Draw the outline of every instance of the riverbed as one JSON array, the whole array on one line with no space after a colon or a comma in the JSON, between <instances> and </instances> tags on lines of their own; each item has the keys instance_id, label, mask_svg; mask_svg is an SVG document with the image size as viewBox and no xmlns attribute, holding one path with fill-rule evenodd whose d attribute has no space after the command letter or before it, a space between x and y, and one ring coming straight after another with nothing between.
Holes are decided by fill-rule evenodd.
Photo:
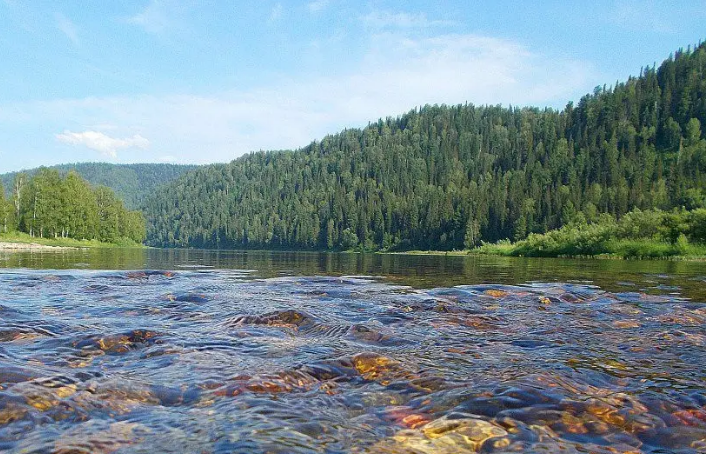
<instances>
[{"instance_id":1,"label":"riverbed","mask_svg":"<svg viewBox=\"0 0 706 454\"><path fill-rule=\"evenodd\" d=\"M13 254L0 259L0 413L0 450L20 453L138 452L291 453L652 452L706 452L706 337L705 270L697 264L661 263L654 264L450 257L390 257L332 254L176 251L73 251L62 254Z\"/></svg>"}]
</instances>

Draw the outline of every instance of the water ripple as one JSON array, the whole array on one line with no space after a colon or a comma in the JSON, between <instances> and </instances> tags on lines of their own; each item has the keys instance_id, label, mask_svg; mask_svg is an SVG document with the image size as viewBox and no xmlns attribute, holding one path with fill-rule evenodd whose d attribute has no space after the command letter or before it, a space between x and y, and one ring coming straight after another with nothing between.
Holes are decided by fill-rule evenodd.
<instances>
[{"instance_id":1,"label":"water ripple","mask_svg":"<svg viewBox=\"0 0 706 454\"><path fill-rule=\"evenodd\" d=\"M526 285L469 285L421 290L389 283L372 276L258 278L253 272L195 267L171 271L17 271L0 273L0 450L9 452L52 453L98 452L317 453L632 452L706 452L706 305L670 294L677 286L655 285L649 291L612 293L585 283L533 283Z\"/></svg>"}]
</instances>

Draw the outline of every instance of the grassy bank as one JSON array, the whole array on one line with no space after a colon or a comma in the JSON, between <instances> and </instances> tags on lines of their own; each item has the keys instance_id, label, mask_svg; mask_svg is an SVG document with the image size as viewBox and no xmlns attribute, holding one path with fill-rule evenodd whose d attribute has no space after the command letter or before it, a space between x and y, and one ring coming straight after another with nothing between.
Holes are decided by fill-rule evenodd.
<instances>
[{"instance_id":1,"label":"grassy bank","mask_svg":"<svg viewBox=\"0 0 706 454\"><path fill-rule=\"evenodd\" d=\"M706 246L696 245L688 245L686 251L676 249L668 243L653 241L616 241L612 243L603 251L597 254L573 254L560 251L549 251L545 250L529 252L518 244L507 241L502 241L498 243L485 244L471 250L435 251L436 250L424 251L419 250L399 252L378 252L384 254L398 255L441 256L495 255L493 256L520 257L590 258L617 259L653 259L688 260L706 260Z\"/></svg>"},{"instance_id":2,"label":"grassy bank","mask_svg":"<svg viewBox=\"0 0 706 454\"><path fill-rule=\"evenodd\" d=\"M581 222L570 224L543 234L531 234L526 238L517 242L503 241L492 244L483 244L474 250L474 253L510 256L543 257L588 257L603 256L628 259L706 258L706 210L700 209L692 211L675 211L671 212L634 210L619 220L604 217L592 223Z\"/></svg>"},{"instance_id":3,"label":"grassy bank","mask_svg":"<svg viewBox=\"0 0 706 454\"><path fill-rule=\"evenodd\" d=\"M498 243L484 244L475 249L468 251L469 254L492 255L522 257L589 257L627 259L672 259L695 260L706 260L706 246L691 244L677 246L664 242L652 240L614 240L607 242L602 249L582 253L573 245L550 247L543 246L535 248L523 241L517 242L502 241Z\"/></svg>"},{"instance_id":4,"label":"grassy bank","mask_svg":"<svg viewBox=\"0 0 706 454\"><path fill-rule=\"evenodd\" d=\"M15 232L9 233L0 233L0 243L29 244L36 244L44 246L71 248L123 248L127 247L134 248L143 248L143 245L128 239L122 239L112 243L103 242L96 240L79 240L68 238L44 238L32 237L25 233Z\"/></svg>"},{"instance_id":5,"label":"grassy bank","mask_svg":"<svg viewBox=\"0 0 706 454\"><path fill-rule=\"evenodd\" d=\"M533 233L523 239L513 242L506 240L495 243L483 243L474 249L463 251L408 251L399 253L418 255L454 255L477 254L524 257L591 257L633 259L675 259L706 260L706 209L663 211L657 210L641 211L636 209L617 220L608 215L601 215L589 222L581 218L560 228L543 234Z\"/></svg>"}]
</instances>

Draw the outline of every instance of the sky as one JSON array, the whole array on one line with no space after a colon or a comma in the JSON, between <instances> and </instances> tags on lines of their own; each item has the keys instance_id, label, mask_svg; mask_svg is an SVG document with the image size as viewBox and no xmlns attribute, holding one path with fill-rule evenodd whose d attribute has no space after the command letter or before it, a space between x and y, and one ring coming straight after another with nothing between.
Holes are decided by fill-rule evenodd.
<instances>
[{"instance_id":1,"label":"sky","mask_svg":"<svg viewBox=\"0 0 706 454\"><path fill-rule=\"evenodd\" d=\"M668 57L670 53L706 39L706 0L678 1L597 0L590 2L437 0L433 1L315 0L309 1L135 0L87 1L83 0L0 0L0 173L45 165L88 161L196 163L228 162L249 151L299 148L345 128L362 127L380 118L394 117L424 104L494 104L561 108L601 85L612 85Z\"/></svg>"}]
</instances>

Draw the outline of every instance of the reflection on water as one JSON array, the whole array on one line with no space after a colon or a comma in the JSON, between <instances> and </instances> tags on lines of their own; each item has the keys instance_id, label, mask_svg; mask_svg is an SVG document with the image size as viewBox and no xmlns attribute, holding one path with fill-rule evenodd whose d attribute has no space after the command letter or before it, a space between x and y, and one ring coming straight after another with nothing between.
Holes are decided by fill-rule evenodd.
<instances>
[{"instance_id":1,"label":"reflection on water","mask_svg":"<svg viewBox=\"0 0 706 454\"><path fill-rule=\"evenodd\" d=\"M89 249L58 252L12 253L0 253L0 268L125 270L140 269L179 269L202 268L256 270L259 277L272 277L286 275L358 275L383 276L391 282L423 288L481 283L499 283L512 284L528 282L588 282L613 291L628 289L650 293L671 292L706 301L706 264L702 262L547 259L480 256L441 256L269 251L219 251L176 249Z\"/></svg>"},{"instance_id":2,"label":"reflection on water","mask_svg":"<svg viewBox=\"0 0 706 454\"><path fill-rule=\"evenodd\" d=\"M0 451L38 453L204 452L209 453L450 453L497 452L628 453L706 452L706 312L703 265L694 263L539 260L300 253L106 250L3 256L0 270Z\"/></svg>"}]
</instances>

